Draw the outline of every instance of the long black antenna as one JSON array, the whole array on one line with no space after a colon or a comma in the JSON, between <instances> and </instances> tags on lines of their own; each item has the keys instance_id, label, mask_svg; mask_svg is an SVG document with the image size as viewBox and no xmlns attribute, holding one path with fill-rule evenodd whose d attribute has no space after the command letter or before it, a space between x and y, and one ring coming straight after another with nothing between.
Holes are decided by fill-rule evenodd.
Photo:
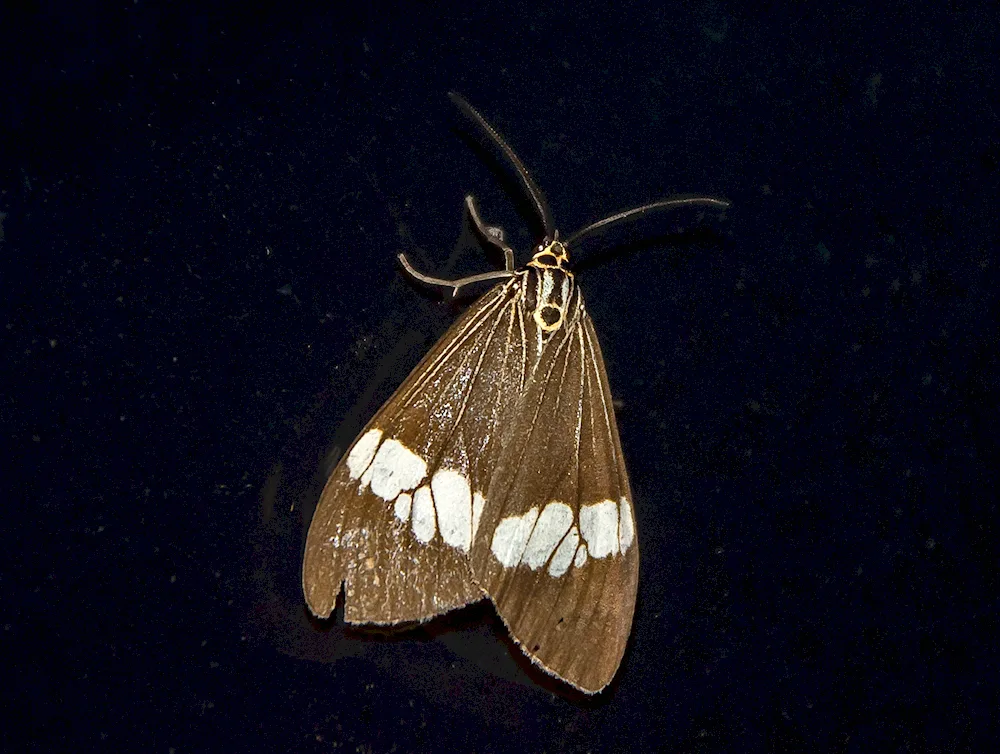
<instances>
[{"instance_id":1,"label":"long black antenna","mask_svg":"<svg viewBox=\"0 0 1000 754\"><path fill-rule=\"evenodd\" d=\"M532 178L526 167L497 131L486 121L484 117L467 102L461 95L453 91L448 96L462 112L479 126L500 148L516 170L530 198L538 218L541 220L546 239L554 240L555 232L554 222L542 192Z\"/></svg>"},{"instance_id":2,"label":"long black antenna","mask_svg":"<svg viewBox=\"0 0 1000 754\"><path fill-rule=\"evenodd\" d=\"M620 212L593 223L576 232L563 242L565 246L570 246L581 238L593 232L653 210L668 209L692 205L705 205L724 209L730 207L730 202L725 200L707 196L695 195L682 195L656 201L644 205Z\"/></svg>"}]
</instances>

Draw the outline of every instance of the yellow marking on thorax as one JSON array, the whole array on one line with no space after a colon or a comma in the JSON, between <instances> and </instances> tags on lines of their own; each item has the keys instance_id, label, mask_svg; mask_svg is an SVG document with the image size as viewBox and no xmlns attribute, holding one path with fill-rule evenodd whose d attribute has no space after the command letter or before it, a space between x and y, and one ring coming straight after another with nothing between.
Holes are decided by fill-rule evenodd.
<instances>
[{"instance_id":1,"label":"yellow marking on thorax","mask_svg":"<svg viewBox=\"0 0 1000 754\"><path fill-rule=\"evenodd\" d=\"M568 250L559 240L553 240L540 245L528 265L536 270L538 285L537 297L532 316L539 328L546 333L552 333L559 329L565 321L573 286L573 274L568 268Z\"/></svg>"}]
</instances>

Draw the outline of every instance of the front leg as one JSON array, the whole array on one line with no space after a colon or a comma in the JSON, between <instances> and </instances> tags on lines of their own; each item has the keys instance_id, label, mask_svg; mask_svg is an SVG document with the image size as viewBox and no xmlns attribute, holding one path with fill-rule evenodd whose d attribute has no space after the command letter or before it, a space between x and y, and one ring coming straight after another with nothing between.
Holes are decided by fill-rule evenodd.
<instances>
[{"instance_id":1,"label":"front leg","mask_svg":"<svg viewBox=\"0 0 1000 754\"><path fill-rule=\"evenodd\" d=\"M479 233L482 240L503 252L505 261L505 270L512 273L514 269L514 257L512 249L505 242L505 237L503 229L497 226L488 226L483 223L479 214L472 195L467 195L465 199L465 207L473 225Z\"/></svg>"}]
</instances>

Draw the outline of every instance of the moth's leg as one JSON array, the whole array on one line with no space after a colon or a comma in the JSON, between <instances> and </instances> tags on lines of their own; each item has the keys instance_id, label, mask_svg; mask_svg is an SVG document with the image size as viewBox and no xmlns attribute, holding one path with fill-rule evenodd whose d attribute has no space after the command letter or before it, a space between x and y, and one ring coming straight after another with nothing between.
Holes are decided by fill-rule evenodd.
<instances>
[{"instance_id":1,"label":"moth's leg","mask_svg":"<svg viewBox=\"0 0 1000 754\"><path fill-rule=\"evenodd\" d=\"M398 258L407 273L417 280L430 285L435 285L452 289L452 297L456 296L461 288L467 285L490 280L513 277L513 270L505 270L478 274L454 280L448 280L425 275L414 269L406 258L404 254L400 253Z\"/></svg>"},{"instance_id":2,"label":"moth's leg","mask_svg":"<svg viewBox=\"0 0 1000 754\"><path fill-rule=\"evenodd\" d=\"M487 226L482 221L472 195L467 195L465 199L465 207L473 225L479 233L482 240L503 252L505 261L505 270L511 273L514 269L514 257L512 249L505 242L505 237L503 229L497 226Z\"/></svg>"},{"instance_id":3,"label":"moth's leg","mask_svg":"<svg viewBox=\"0 0 1000 754\"><path fill-rule=\"evenodd\" d=\"M448 280L425 275L414 269L403 253L399 253L398 257L406 272L415 279L429 285L435 285L452 289L452 297L457 296L460 289L464 286L486 281L512 277L514 273L514 255L512 250L505 242L504 232L501 227L485 225L478 212L474 198L468 194L465 199L465 207L474 227L483 241L503 252L505 261L505 269L501 271L483 273L454 280Z\"/></svg>"}]
</instances>

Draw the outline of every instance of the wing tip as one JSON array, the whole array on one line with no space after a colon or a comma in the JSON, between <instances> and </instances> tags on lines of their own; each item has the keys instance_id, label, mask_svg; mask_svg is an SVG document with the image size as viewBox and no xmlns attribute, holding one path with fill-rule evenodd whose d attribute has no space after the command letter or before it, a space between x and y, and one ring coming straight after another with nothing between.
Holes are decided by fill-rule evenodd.
<instances>
[{"instance_id":1,"label":"wing tip","mask_svg":"<svg viewBox=\"0 0 1000 754\"><path fill-rule=\"evenodd\" d=\"M544 672L546 678L562 684L558 691L565 694L568 686L572 694L580 694L589 699L595 698L611 686L619 671L624 652L617 659L611 672L602 672L593 677L586 677L581 673L575 673L570 670L560 671L545 663L537 654L538 646L531 647L518 635L497 604L491 594L490 599L508 634L524 658L528 659L532 666Z\"/></svg>"}]
</instances>

